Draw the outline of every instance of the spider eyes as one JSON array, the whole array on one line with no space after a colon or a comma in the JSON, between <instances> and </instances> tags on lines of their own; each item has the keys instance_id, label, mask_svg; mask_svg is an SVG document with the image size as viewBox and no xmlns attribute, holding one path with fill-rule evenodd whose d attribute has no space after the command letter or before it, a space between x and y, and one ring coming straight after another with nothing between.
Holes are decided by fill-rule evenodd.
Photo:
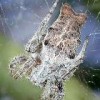
<instances>
[{"instance_id":1,"label":"spider eyes","mask_svg":"<svg viewBox=\"0 0 100 100\"><path fill-rule=\"evenodd\" d=\"M72 36L74 36L73 32L71 35Z\"/></svg>"},{"instance_id":2,"label":"spider eyes","mask_svg":"<svg viewBox=\"0 0 100 100\"><path fill-rule=\"evenodd\" d=\"M47 40L45 40L44 43L44 45L48 45L49 41Z\"/></svg>"},{"instance_id":3,"label":"spider eyes","mask_svg":"<svg viewBox=\"0 0 100 100\"><path fill-rule=\"evenodd\" d=\"M53 30L55 29L51 27L48 29L49 33L52 29Z\"/></svg>"},{"instance_id":4,"label":"spider eyes","mask_svg":"<svg viewBox=\"0 0 100 100\"><path fill-rule=\"evenodd\" d=\"M79 39L76 41L79 43L81 43L81 40Z\"/></svg>"},{"instance_id":5,"label":"spider eyes","mask_svg":"<svg viewBox=\"0 0 100 100\"><path fill-rule=\"evenodd\" d=\"M69 57L70 59L74 59L75 58L75 54L70 54Z\"/></svg>"},{"instance_id":6,"label":"spider eyes","mask_svg":"<svg viewBox=\"0 0 100 100\"><path fill-rule=\"evenodd\" d=\"M74 51L70 50L69 58L72 59L76 58L75 57L75 53L71 53Z\"/></svg>"}]
</instances>

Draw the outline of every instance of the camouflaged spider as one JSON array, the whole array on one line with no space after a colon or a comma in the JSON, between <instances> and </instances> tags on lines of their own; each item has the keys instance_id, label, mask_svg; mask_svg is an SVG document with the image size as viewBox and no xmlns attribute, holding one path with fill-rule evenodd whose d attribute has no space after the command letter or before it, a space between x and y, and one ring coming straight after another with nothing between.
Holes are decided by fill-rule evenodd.
<instances>
[{"instance_id":1,"label":"camouflaged spider","mask_svg":"<svg viewBox=\"0 0 100 100\"><path fill-rule=\"evenodd\" d=\"M86 39L80 52L77 56L77 54L76 52L78 47L80 43L80 30L86 19L86 15L83 13L76 13L69 4L66 3L61 7L60 14L54 23L48 28L48 23L56 7L59 0L56 0L52 7L51 6L50 12L49 12L41 23L41 24L38 30L33 37L29 41L26 45L25 50L29 53L28 56L18 56L14 58L13 59L10 64L10 66L9 68L12 76L16 79L21 78L19 77L25 76L34 84L43 88L44 88L44 92L41 99L44 100L62 100L63 98L64 93L63 90L63 81L69 79L73 74L78 67L83 61L83 60L88 42L88 39Z\"/></svg>"}]
</instances>

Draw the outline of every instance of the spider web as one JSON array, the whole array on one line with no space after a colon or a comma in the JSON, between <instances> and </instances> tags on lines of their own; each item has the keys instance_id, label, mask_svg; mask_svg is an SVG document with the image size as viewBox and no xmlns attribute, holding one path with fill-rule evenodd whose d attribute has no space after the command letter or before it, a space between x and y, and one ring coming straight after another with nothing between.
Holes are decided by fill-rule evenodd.
<instances>
[{"instance_id":1,"label":"spider web","mask_svg":"<svg viewBox=\"0 0 100 100\"><path fill-rule=\"evenodd\" d=\"M91 0L87 0L87 3L85 7L83 5L81 1L82 0L77 0L77 4L76 4L78 8L76 8L77 12L79 7L80 9L79 13L80 12L83 12L87 14L88 18L86 23L83 27L81 35L82 39L82 41L84 40L86 36L89 36L89 44L88 46L86 55L84 63L81 65L75 75L77 75L75 76L79 78L78 79L84 83L87 87L88 89L88 86L92 88L93 89L95 90L93 91L100 93L100 86L98 81L96 80L100 80L99 74L100 72L100 57L99 53L100 49L99 45L100 39L100 11L96 14L98 15L94 15L92 11L90 10L89 9L90 2ZM95 5L96 2L97 4L98 0L92 0L92 4L90 5L93 6Z\"/></svg>"},{"instance_id":2,"label":"spider web","mask_svg":"<svg viewBox=\"0 0 100 100\"><path fill-rule=\"evenodd\" d=\"M54 2L56 0L1 0L0 3L0 31L4 33L5 36L9 36L10 37L15 41L17 42L20 41L20 42L25 44L28 40L36 31L39 26L39 25L43 18L48 12L51 6ZM89 43L87 51L85 60L81 67L80 68L76 73L76 77L78 77L80 81L84 82L87 86L91 86L96 92L100 92L100 85L97 84L95 79L96 79L100 80L99 76L100 68L100 44L99 46L100 40L100 12L99 10L97 15L95 15L87 8L89 8L90 0L87 0L87 3L85 7L81 0L61 0L64 2L66 1L73 6L74 9L78 12L82 12L87 14L88 16L87 22L86 23L83 27L81 35L82 42L82 44L85 39L86 36L89 36ZM92 6L94 6L98 1L99 0L92 0ZM58 11L57 8L55 12L57 15ZM54 15L52 19L55 18Z\"/></svg>"}]
</instances>

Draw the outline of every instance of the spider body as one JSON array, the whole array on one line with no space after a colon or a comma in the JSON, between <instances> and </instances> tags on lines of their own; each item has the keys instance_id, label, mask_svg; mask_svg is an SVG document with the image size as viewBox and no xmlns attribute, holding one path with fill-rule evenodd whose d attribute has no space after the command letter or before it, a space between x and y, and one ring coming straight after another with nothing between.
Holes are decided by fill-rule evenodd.
<instances>
[{"instance_id":1,"label":"spider body","mask_svg":"<svg viewBox=\"0 0 100 100\"><path fill-rule=\"evenodd\" d=\"M86 19L86 15L81 13L82 14L79 14L75 13L71 7L71 6L66 3L62 6L62 7L60 11L60 14L56 21L52 24L48 30L48 32L44 39L44 45L49 47L51 47L49 48L48 52L49 50L48 54L49 54L50 50L50 48L55 50L55 53L56 55L58 51L59 53L57 54L61 53L60 55L67 55L67 57L71 58L69 59L73 59L75 58L77 49L80 43L80 31L81 27L84 23ZM45 52L47 52L46 50Z\"/></svg>"},{"instance_id":2,"label":"spider body","mask_svg":"<svg viewBox=\"0 0 100 100\"><path fill-rule=\"evenodd\" d=\"M59 0L56 0L54 4L51 8L50 11L43 20L38 30L33 37L29 41L26 45L25 49L28 53L28 57L27 55L23 56L18 56L14 58L13 59L10 64L10 71L12 76L16 79L23 77L21 76L26 76L32 83L45 89L41 100L62 100L63 96L63 81L68 79L73 75L75 71L78 67L83 61L83 60L88 42L88 39L86 39L81 50L79 54L77 56L76 52L80 43L80 30L82 26L85 22L86 18L86 14L80 13L76 13L69 4L66 3L61 7L60 14L55 22L48 28L48 23L51 17L53 12L56 7Z\"/></svg>"},{"instance_id":3,"label":"spider body","mask_svg":"<svg viewBox=\"0 0 100 100\"><path fill-rule=\"evenodd\" d=\"M17 78L23 74L29 72L28 70L31 69L30 75L32 71L32 68L39 66L37 65L45 64L41 66L46 66L46 65L45 61L50 63L50 66L52 66L51 64L62 62L66 62L66 58L68 61L68 58L73 59L74 59L76 55L76 51L80 43L80 31L81 27L84 23L86 19L86 15L82 13L79 14L75 13L75 12L70 5L66 3L61 7L60 14L55 22L51 25L49 29L45 29L47 28L47 24L50 18L51 17L54 10L56 6L55 5L56 4L57 5L58 0L56 0L55 4L53 5L53 7L50 12L52 12L52 13L49 13L44 19L39 29L33 37L33 38L29 40L29 41L26 45L25 50L30 53L30 57L24 56L15 57L12 61L10 65L10 69L13 76L14 73L15 77L17 74ZM19 69L22 71L18 71L17 66L23 66ZM24 70L28 69L27 70L27 71ZM21 59L22 57L23 59ZM22 60L24 59L24 61ZM53 58L55 59L52 59Z\"/></svg>"}]
</instances>

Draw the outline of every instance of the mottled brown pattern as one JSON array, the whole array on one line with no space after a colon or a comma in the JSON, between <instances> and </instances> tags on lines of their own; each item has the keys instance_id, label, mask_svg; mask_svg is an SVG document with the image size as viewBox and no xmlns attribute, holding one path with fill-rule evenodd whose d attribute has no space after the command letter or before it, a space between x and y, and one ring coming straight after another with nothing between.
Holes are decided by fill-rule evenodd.
<instances>
[{"instance_id":1,"label":"mottled brown pattern","mask_svg":"<svg viewBox=\"0 0 100 100\"><path fill-rule=\"evenodd\" d=\"M46 36L44 40L44 44L49 46L52 47L57 48L57 50L62 51L63 51L63 53L67 54L68 57L73 59L75 57L76 53L76 51L80 43L80 29L81 27L84 23L86 19L86 15L82 13L79 14L75 13L71 7L71 6L66 3L62 6L62 7L60 11L60 14L57 20L52 24L48 30L48 34Z\"/></svg>"}]
</instances>

